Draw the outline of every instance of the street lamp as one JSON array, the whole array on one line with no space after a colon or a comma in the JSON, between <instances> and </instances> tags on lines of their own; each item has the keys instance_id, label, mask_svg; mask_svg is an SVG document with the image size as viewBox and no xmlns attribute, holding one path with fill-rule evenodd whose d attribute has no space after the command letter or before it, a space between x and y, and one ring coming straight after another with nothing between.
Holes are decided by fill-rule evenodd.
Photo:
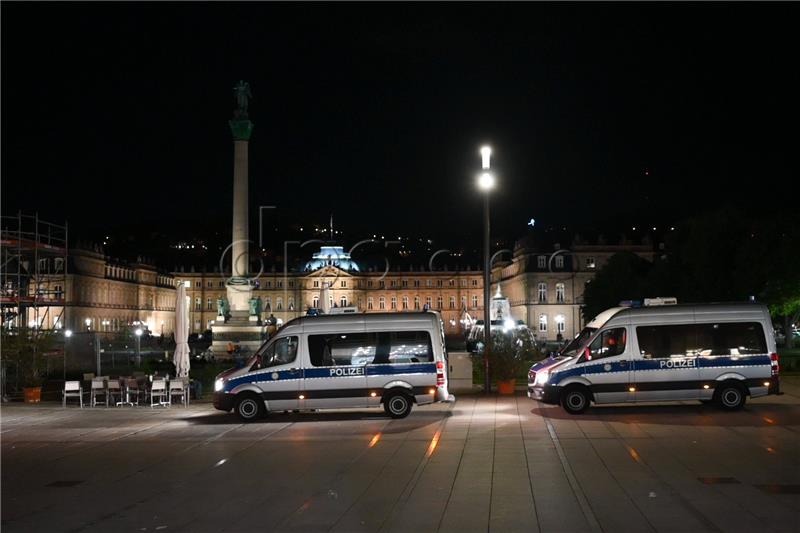
<instances>
[{"instance_id":1,"label":"street lamp","mask_svg":"<svg viewBox=\"0 0 800 533\"><path fill-rule=\"evenodd\" d=\"M66 342L65 342L63 358L63 378L65 382L66 380L66 355L67 349ZM72 335L73 332L69 329L66 329L64 332L65 341L69 339Z\"/></svg>"},{"instance_id":2,"label":"street lamp","mask_svg":"<svg viewBox=\"0 0 800 533\"><path fill-rule=\"evenodd\" d=\"M91 329L91 324L92 322L90 318L86 318L84 322L87 329L87 331Z\"/></svg>"},{"instance_id":3,"label":"street lamp","mask_svg":"<svg viewBox=\"0 0 800 533\"><path fill-rule=\"evenodd\" d=\"M141 328L137 328L134 333L135 333L136 345L136 357L135 359L137 368L141 365L140 342L141 335L143 334L143 330Z\"/></svg>"},{"instance_id":4,"label":"street lamp","mask_svg":"<svg viewBox=\"0 0 800 533\"><path fill-rule=\"evenodd\" d=\"M489 193L495 186L495 178L490 171L490 160L492 151L489 146L483 146L480 150L482 161L482 167L484 171L478 178L478 188L484 192L484 356L484 391L488 394L491 390L489 372L489 358L491 347L490 287L491 282L490 259L490 201Z\"/></svg>"}]
</instances>

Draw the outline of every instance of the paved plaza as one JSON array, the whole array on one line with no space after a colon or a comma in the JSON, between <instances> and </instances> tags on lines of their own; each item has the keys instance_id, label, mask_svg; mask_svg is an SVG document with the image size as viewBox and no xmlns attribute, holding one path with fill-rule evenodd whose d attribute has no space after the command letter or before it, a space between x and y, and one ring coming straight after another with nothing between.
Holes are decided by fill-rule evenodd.
<instances>
[{"instance_id":1,"label":"paved plaza","mask_svg":"<svg viewBox=\"0 0 800 533\"><path fill-rule=\"evenodd\" d=\"M377 410L274 414L258 423L244 424L202 402L188 408L69 408L7 404L2 406L2 528L4 532L63 531L78 532L333 531L337 532L612 531L799 531L800 515L800 386L785 379L787 395L752 400L743 412L727 413L698 403L596 407L578 418L522 397L459 396L458 402L417 408L406 420L390 420Z\"/></svg>"}]
</instances>

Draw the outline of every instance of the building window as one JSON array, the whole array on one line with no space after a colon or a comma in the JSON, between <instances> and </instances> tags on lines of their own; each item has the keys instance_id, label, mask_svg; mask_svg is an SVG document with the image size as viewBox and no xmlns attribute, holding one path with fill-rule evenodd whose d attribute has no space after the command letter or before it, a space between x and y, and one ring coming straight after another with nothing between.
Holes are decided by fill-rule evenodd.
<instances>
[{"instance_id":1,"label":"building window","mask_svg":"<svg viewBox=\"0 0 800 533\"><path fill-rule=\"evenodd\" d=\"M368 280L367 282L367 286L368 288L372 288L373 287L373 283L372 280Z\"/></svg>"},{"instance_id":2,"label":"building window","mask_svg":"<svg viewBox=\"0 0 800 533\"><path fill-rule=\"evenodd\" d=\"M385 297L381 296L379 299L379 309L381 310L385 310Z\"/></svg>"},{"instance_id":3,"label":"building window","mask_svg":"<svg viewBox=\"0 0 800 533\"><path fill-rule=\"evenodd\" d=\"M291 311L295 310L294 309L294 299L293 297L289 297L288 300L288 309Z\"/></svg>"},{"instance_id":4,"label":"building window","mask_svg":"<svg viewBox=\"0 0 800 533\"><path fill-rule=\"evenodd\" d=\"M473 295L472 298L472 308L474 309L478 308L478 297L477 295Z\"/></svg>"},{"instance_id":5,"label":"building window","mask_svg":"<svg viewBox=\"0 0 800 533\"><path fill-rule=\"evenodd\" d=\"M207 310L213 310L212 301L212 299L211 298L207 298Z\"/></svg>"},{"instance_id":6,"label":"building window","mask_svg":"<svg viewBox=\"0 0 800 533\"><path fill-rule=\"evenodd\" d=\"M219 287L222 288L225 286L224 281L220 281L218 284Z\"/></svg>"},{"instance_id":7,"label":"building window","mask_svg":"<svg viewBox=\"0 0 800 533\"><path fill-rule=\"evenodd\" d=\"M420 283L418 279L416 279L414 280L414 284L413 286L417 288L420 287Z\"/></svg>"},{"instance_id":8,"label":"building window","mask_svg":"<svg viewBox=\"0 0 800 533\"><path fill-rule=\"evenodd\" d=\"M565 287L564 283L557 283L556 286L556 302L559 303L564 303L565 301Z\"/></svg>"},{"instance_id":9,"label":"building window","mask_svg":"<svg viewBox=\"0 0 800 533\"><path fill-rule=\"evenodd\" d=\"M314 280L313 283L313 288L318 288L319 286L319 282L318 280Z\"/></svg>"},{"instance_id":10,"label":"building window","mask_svg":"<svg viewBox=\"0 0 800 533\"><path fill-rule=\"evenodd\" d=\"M283 302L282 297L278 297L276 300L276 310L278 311L282 311L283 309Z\"/></svg>"},{"instance_id":11,"label":"building window","mask_svg":"<svg viewBox=\"0 0 800 533\"><path fill-rule=\"evenodd\" d=\"M543 314L542 313L539 317L539 332L546 333L547 331L547 315Z\"/></svg>"},{"instance_id":12,"label":"building window","mask_svg":"<svg viewBox=\"0 0 800 533\"><path fill-rule=\"evenodd\" d=\"M282 288L283 286L283 281L276 281L276 288Z\"/></svg>"},{"instance_id":13,"label":"building window","mask_svg":"<svg viewBox=\"0 0 800 533\"><path fill-rule=\"evenodd\" d=\"M319 296L317 296L315 295L312 299L312 308L319 308Z\"/></svg>"},{"instance_id":14,"label":"building window","mask_svg":"<svg viewBox=\"0 0 800 533\"><path fill-rule=\"evenodd\" d=\"M558 269L562 269L564 266L564 257L561 255L555 257L555 267Z\"/></svg>"},{"instance_id":15,"label":"building window","mask_svg":"<svg viewBox=\"0 0 800 533\"><path fill-rule=\"evenodd\" d=\"M381 288L385 288L385 280L380 280L379 283L379 287Z\"/></svg>"},{"instance_id":16,"label":"building window","mask_svg":"<svg viewBox=\"0 0 800 533\"><path fill-rule=\"evenodd\" d=\"M403 296L402 301L402 309L407 310L408 308L409 300L407 296Z\"/></svg>"},{"instance_id":17,"label":"building window","mask_svg":"<svg viewBox=\"0 0 800 533\"><path fill-rule=\"evenodd\" d=\"M564 315L558 315L555 317L557 332L563 334L565 331L565 319Z\"/></svg>"},{"instance_id":18,"label":"building window","mask_svg":"<svg viewBox=\"0 0 800 533\"><path fill-rule=\"evenodd\" d=\"M200 281L196 281L195 283L195 287L197 288L201 288L202 285Z\"/></svg>"},{"instance_id":19,"label":"building window","mask_svg":"<svg viewBox=\"0 0 800 533\"><path fill-rule=\"evenodd\" d=\"M443 297L439 296L438 298L437 296L437 309L443 309Z\"/></svg>"},{"instance_id":20,"label":"building window","mask_svg":"<svg viewBox=\"0 0 800 533\"><path fill-rule=\"evenodd\" d=\"M401 283L402 283L402 287L404 288L408 287L408 280L403 279Z\"/></svg>"},{"instance_id":21,"label":"building window","mask_svg":"<svg viewBox=\"0 0 800 533\"><path fill-rule=\"evenodd\" d=\"M420 299L417 295L414 299L414 308L415 310L419 310L420 308Z\"/></svg>"},{"instance_id":22,"label":"building window","mask_svg":"<svg viewBox=\"0 0 800 533\"><path fill-rule=\"evenodd\" d=\"M589 269L595 269L596 267L596 262L595 257L587 257L585 261L586 268Z\"/></svg>"},{"instance_id":23,"label":"building window","mask_svg":"<svg viewBox=\"0 0 800 533\"><path fill-rule=\"evenodd\" d=\"M210 288L214 287L213 286L213 282L212 281L208 281L207 283L207 287Z\"/></svg>"},{"instance_id":24,"label":"building window","mask_svg":"<svg viewBox=\"0 0 800 533\"><path fill-rule=\"evenodd\" d=\"M396 310L397 308L397 298L393 296L391 298L391 308L392 310Z\"/></svg>"},{"instance_id":25,"label":"building window","mask_svg":"<svg viewBox=\"0 0 800 533\"><path fill-rule=\"evenodd\" d=\"M541 256L537 256L537 268L542 269L546 268L546 258L547 257L539 255Z\"/></svg>"},{"instance_id":26,"label":"building window","mask_svg":"<svg viewBox=\"0 0 800 533\"><path fill-rule=\"evenodd\" d=\"M268 280L266 281L265 282L265 288L270 289L272 285L272 282Z\"/></svg>"},{"instance_id":27,"label":"building window","mask_svg":"<svg viewBox=\"0 0 800 533\"><path fill-rule=\"evenodd\" d=\"M455 285L455 281L454 279L450 279L449 282L449 287L454 287Z\"/></svg>"},{"instance_id":28,"label":"building window","mask_svg":"<svg viewBox=\"0 0 800 533\"><path fill-rule=\"evenodd\" d=\"M432 281L431 279L427 279L426 282L426 287L432 287Z\"/></svg>"},{"instance_id":29,"label":"building window","mask_svg":"<svg viewBox=\"0 0 800 533\"><path fill-rule=\"evenodd\" d=\"M271 311L271 299L270 297L266 297L265 300L265 310L267 311Z\"/></svg>"},{"instance_id":30,"label":"building window","mask_svg":"<svg viewBox=\"0 0 800 533\"><path fill-rule=\"evenodd\" d=\"M292 280L291 279L288 283L289 288L293 288L294 286L294 281Z\"/></svg>"},{"instance_id":31,"label":"building window","mask_svg":"<svg viewBox=\"0 0 800 533\"><path fill-rule=\"evenodd\" d=\"M426 296L426 305L429 309L432 305L432 299L429 295L427 298Z\"/></svg>"},{"instance_id":32,"label":"building window","mask_svg":"<svg viewBox=\"0 0 800 533\"><path fill-rule=\"evenodd\" d=\"M340 283L340 287L342 288L346 288L347 287L347 283L346 280L342 280Z\"/></svg>"},{"instance_id":33,"label":"building window","mask_svg":"<svg viewBox=\"0 0 800 533\"><path fill-rule=\"evenodd\" d=\"M477 287L478 285L478 281L477 279L473 279L472 282L472 287Z\"/></svg>"},{"instance_id":34,"label":"building window","mask_svg":"<svg viewBox=\"0 0 800 533\"><path fill-rule=\"evenodd\" d=\"M367 302L367 308L368 310L372 310L373 308L373 301L374 303L373 297L368 297Z\"/></svg>"},{"instance_id":35,"label":"building window","mask_svg":"<svg viewBox=\"0 0 800 533\"><path fill-rule=\"evenodd\" d=\"M340 301L340 306L343 307L347 307L347 301L346 296L341 296Z\"/></svg>"},{"instance_id":36,"label":"building window","mask_svg":"<svg viewBox=\"0 0 800 533\"><path fill-rule=\"evenodd\" d=\"M450 309L455 309L456 304L456 300L455 296L450 296L449 299L449 305Z\"/></svg>"},{"instance_id":37,"label":"building window","mask_svg":"<svg viewBox=\"0 0 800 533\"><path fill-rule=\"evenodd\" d=\"M195 309L196 311L200 311L201 309L201 298L197 297L196 299L195 297Z\"/></svg>"},{"instance_id":38,"label":"building window","mask_svg":"<svg viewBox=\"0 0 800 533\"><path fill-rule=\"evenodd\" d=\"M467 298L466 296L462 296L461 299L461 308L462 310L467 308Z\"/></svg>"},{"instance_id":39,"label":"building window","mask_svg":"<svg viewBox=\"0 0 800 533\"><path fill-rule=\"evenodd\" d=\"M440 288L443 286L443 280L439 279L438 281L437 279L437 287Z\"/></svg>"},{"instance_id":40,"label":"building window","mask_svg":"<svg viewBox=\"0 0 800 533\"><path fill-rule=\"evenodd\" d=\"M545 283L539 283L538 286L538 301L541 303L546 303L547 299L547 284Z\"/></svg>"}]
</instances>

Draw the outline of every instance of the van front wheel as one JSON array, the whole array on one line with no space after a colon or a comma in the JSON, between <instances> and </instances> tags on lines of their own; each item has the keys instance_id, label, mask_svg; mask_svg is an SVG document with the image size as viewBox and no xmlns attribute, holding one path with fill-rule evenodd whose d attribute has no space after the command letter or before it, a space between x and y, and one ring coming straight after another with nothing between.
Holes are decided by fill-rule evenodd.
<instances>
[{"instance_id":1,"label":"van front wheel","mask_svg":"<svg viewBox=\"0 0 800 533\"><path fill-rule=\"evenodd\" d=\"M400 392L388 396L383 400L384 409L387 415L395 419L399 419L407 417L412 409L412 400L408 395Z\"/></svg>"},{"instance_id":2,"label":"van front wheel","mask_svg":"<svg viewBox=\"0 0 800 533\"><path fill-rule=\"evenodd\" d=\"M588 389L582 386L581 385L567 387L563 392L561 396L561 405L569 414L580 414L586 411L590 404L590 395Z\"/></svg>"},{"instance_id":3,"label":"van front wheel","mask_svg":"<svg viewBox=\"0 0 800 533\"><path fill-rule=\"evenodd\" d=\"M263 400L254 393L245 393L238 398L235 408L235 412L243 422L251 422L263 417L266 410Z\"/></svg>"}]
</instances>

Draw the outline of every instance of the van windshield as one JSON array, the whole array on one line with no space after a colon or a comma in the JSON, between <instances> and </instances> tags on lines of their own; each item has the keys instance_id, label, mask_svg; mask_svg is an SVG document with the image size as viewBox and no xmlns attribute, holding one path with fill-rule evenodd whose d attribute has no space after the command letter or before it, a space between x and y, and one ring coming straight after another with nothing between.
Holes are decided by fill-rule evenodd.
<instances>
[{"instance_id":1,"label":"van windshield","mask_svg":"<svg viewBox=\"0 0 800 533\"><path fill-rule=\"evenodd\" d=\"M562 349L559 355L566 357L570 357L575 355L580 352L580 351L597 329L597 328L586 327L570 342Z\"/></svg>"}]
</instances>

